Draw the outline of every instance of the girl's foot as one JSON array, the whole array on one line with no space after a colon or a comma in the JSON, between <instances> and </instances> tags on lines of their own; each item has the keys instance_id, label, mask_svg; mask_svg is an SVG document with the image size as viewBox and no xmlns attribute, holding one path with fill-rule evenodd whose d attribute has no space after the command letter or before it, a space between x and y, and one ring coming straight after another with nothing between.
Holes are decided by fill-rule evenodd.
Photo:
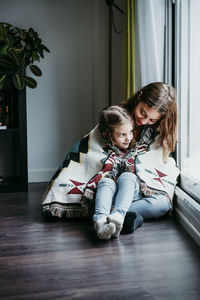
<instances>
[{"instance_id":1,"label":"girl's foot","mask_svg":"<svg viewBox=\"0 0 200 300\"><path fill-rule=\"evenodd\" d=\"M116 232L116 228L115 224L111 223L108 224L107 221L106 217L100 219L94 224L94 228L97 233L98 238L102 240L106 240L110 239L112 235Z\"/></svg>"},{"instance_id":2,"label":"girl's foot","mask_svg":"<svg viewBox=\"0 0 200 300\"><path fill-rule=\"evenodd\" d=\"M123 226L124 219L123 215L118 212L113 212L115 213L110 214L107 218L108 223L111 224L111 223L115 224L116 228L116 230L114 234L111 236L116 237L118 237L119 236Z\"/></svg>"}]
</instances>

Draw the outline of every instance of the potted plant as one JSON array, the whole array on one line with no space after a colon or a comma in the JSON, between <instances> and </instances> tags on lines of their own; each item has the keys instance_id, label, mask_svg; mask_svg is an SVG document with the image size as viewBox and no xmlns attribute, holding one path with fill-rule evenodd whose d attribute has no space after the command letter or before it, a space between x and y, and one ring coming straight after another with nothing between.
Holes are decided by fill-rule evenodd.
<instances>
[{"instance_id":1,"label":"potted plant","mask_svg":"<svg viewBox=\"0 0 200 300\"><path fill-rule=\"evenodd\" d=\"M26 75L26 68L29 67L33 75L38 76L43 75L40 69L35 63L40 61L41 58L44 58L44 51L50 52L48 48L43 44L41 39L38 34L32 27L27 30L19 28L7 23L0 23L0 89L3 88L7 81L12 80L14 86L19 90L23 90L27 86L31 88L36 88L37 82L34 78Z\"/></svg>"}]
</instances>

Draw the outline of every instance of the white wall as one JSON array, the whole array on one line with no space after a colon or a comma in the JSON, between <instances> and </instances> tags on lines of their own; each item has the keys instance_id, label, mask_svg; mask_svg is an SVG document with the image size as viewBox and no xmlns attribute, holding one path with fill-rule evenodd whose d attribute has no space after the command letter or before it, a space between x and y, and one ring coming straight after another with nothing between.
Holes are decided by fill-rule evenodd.
<instances>
[{"instance_id":1,"label":"white wall","mask_svg":"<svg viewBox=\"0 0 200 300\"><path fill-rule=\"evenodd\" d=\"M99 0L38 0L34 1L28 0L1 0L0 7L0 20L26 29L32 27L38 32L44 43L51 51L38 65L44 73L38 80L38 87L32 90L27 87L27 123L28 145L28 166L29 182L38 181L48 181L53 174L71 146L83 135L87 133L97 122L99 110L108 103L108 8L105 1Z\"/></svg>"}]
</instances>

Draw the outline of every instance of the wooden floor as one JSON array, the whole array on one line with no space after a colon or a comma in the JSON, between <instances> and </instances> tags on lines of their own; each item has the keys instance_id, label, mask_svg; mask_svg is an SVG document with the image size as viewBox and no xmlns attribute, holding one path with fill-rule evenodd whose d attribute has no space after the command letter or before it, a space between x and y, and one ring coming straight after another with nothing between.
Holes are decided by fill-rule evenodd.
<instances>
[{"instance_id":1,"label":"wooden floor","mask_svg":"<svg viewBox=\"0 0 200 300\"><path fill-rule=\"evenodd\" d=\"M29 184L29 193L7 194L0 194L0 299L110 299L165 300L200 300L200 251L197 245L173 218L165 218L161 220L147 222L133 234L121 234L119 238L106 241L101 241L97 239L91 223L87 221L69 221L57 219L53 221L44 220L41 215L41 196L46 184Z\"/></svg>"}]
</instances>

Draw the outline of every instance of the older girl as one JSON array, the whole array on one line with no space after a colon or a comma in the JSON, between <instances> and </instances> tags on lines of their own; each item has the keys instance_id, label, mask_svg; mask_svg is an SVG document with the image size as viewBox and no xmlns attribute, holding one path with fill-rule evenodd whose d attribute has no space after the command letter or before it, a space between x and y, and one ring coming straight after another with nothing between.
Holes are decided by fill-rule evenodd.
<instances>
[{"instance_id":1,"label":"older girl","mask_svg":"<svg viewBox=\"0 0 200 300\"><path fill-rule=\"evenodd\" d=\"M150 145L154 143L156 149L161 149L163 162L166 163L168 159L169 154L175 150L177 139L177 111L176 94L175 89L167 84L160 82L154 82L156 83L151 83L145 86L138 91L126 102L122 104L132 115L136 125L135 127L134 136L137 142L137 146L144 143ZM132 212L142 215L144 219L159 218L168 212L172 207L172 199L170 199L169 195L165 190L161 189L158 190L150 187L143 181L140 182L141 188L141 195L144 197L138 197L138 199L133 201L128 213L127 213L125 225L127 231L132 232L134 229L134 221ZM175 168L173 169L175 178L178 176L178 170ZM153 178L160 180L161 184L164 176L160 174L163 177ZM155 161L155 169L157 170Z\"/></svg>"}]
</instances>

